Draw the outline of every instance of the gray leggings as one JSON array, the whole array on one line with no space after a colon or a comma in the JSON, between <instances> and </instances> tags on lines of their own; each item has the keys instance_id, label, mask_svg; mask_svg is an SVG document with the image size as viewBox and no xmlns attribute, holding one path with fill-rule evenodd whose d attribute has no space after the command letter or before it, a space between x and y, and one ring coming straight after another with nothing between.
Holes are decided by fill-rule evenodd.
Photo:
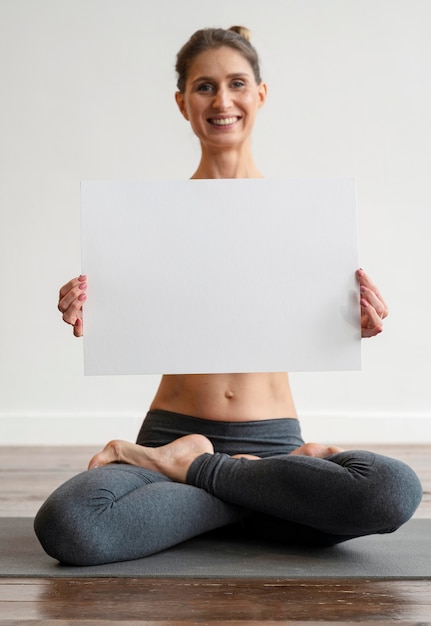
<instances>
[{"instance_id":1,"label":"gray leggings","mask_svg":"<svg viewBox=\"0 0 431 626\"><path fill-rule=\"evenodd\" d=\"M422 497L421 485L413 470L400 461L365 451L346 451L322 459L288 454L303 444L298 420L289 418L237 423L210 421L158 410L148 413L138 436L138 444L155 447L166 444L185 434L200 433L206 435L214 445L215 455L204 454L194 461L188 473L187 484L177 484L158 472L125 464L113 464L81 473L58 488L41 507L35 519L35 532L47 553L62 562L83 566L141 558L216 528L230 526L242 535L291 543L329 546L362 535L393 532L413 515ZM230 458L236 453L248 453L263 457L260 461Z\"/></svg>"}]
</instances>

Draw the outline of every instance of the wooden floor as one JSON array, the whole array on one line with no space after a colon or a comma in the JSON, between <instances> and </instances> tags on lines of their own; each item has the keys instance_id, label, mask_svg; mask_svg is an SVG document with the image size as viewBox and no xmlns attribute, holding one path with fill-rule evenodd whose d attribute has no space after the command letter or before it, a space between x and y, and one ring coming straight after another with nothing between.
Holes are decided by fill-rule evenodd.
<instances>
[{"instance_id":1,"label":"wooden floor","mask_svg":"<svg viewBox=\"0 0 431 626\"><path fill-rule=\"evenodd\" d=\"M431 625L431 580L312 580L167 579L44 579L0 578L0 626L50 625L111 626L128 624L137 626L248 625L279 626L283 624L307 625L376 624ZM84 468L95 450L88 448L65 447L59 448L0 448L0 516L33 516L47 495L57 486ZM425 495L415 517L431 518L431 445L415 446L361 446L355 445L393 456L405 461L415 469L423 483Z\"/></svg>"}]
</instances>

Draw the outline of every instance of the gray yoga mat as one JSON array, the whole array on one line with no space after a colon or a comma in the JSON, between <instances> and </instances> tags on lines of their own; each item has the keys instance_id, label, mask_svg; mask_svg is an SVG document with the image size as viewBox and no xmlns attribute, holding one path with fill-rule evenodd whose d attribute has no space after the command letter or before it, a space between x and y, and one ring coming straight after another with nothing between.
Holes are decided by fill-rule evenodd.
<instances>
[{"instance_id":1,"label":"gray yoga mat","mask_svg":"<svg viewBox=\"0 0 431 626\"><path fill-rule=\"evenodd\" d=\"M0 577L128 577L223 578L383 578L414 579L431 578L431 520L425 519L412 520L393 534L358 538L330 548L309 548L243 540L225 532L215 531L159 553L139 560L88 567L77 567L61 565L44 553L34 534L32 518L0 518Z\"/></svg>"}]
</instances>

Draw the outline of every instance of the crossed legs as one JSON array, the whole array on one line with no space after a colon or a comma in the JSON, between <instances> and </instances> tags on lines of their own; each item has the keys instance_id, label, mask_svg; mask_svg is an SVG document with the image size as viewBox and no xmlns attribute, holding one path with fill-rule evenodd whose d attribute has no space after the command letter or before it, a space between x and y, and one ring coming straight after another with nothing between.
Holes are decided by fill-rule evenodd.
<instances>
[{"instance_id":1,"label":"crossed legs","mask_svg":"<svg viewBox=\"0 0 431 626\"><path fill-rule=\"evenodd\" d=\"M195 486L227 503L335 535L347 538L374 533L392 532L411 517L422 497L422 490L418 479L409 466L394 459L364 451L343 451L339 448L315 444L305 444L290 454L260 459L252 455L233 455L215 453L209 440L201 435L189 435L159 448L147 448L126 442L111 442L90 462L90 466L117 460L156 469L174 481Z\"/></svg>"},{"instance_id":2,"label":"crossed legs","mask_svg":"<svg viewBox=\"0 0 431 626\"><path fill-rule=\"evenodd\" d=\"M78 475L57 489L42 506L35 520L35 531L48 554L61 561L78 565L88 565L140 558L216 528L241 521L248 522L264 537L266 528L277 528L277 539L293 543L299 537L313 543L327 545L365 534L393 531L410 518L420 501L422 492L418 479L409 467L398 461L363 451L345 451L309 443L290 454L259 459L250 455L231 456L214 452L211 442L203 435L189 435L157 448L145 447L127 442L112 441L90 461L90 470Z\"/></svg>"}]
</instances>

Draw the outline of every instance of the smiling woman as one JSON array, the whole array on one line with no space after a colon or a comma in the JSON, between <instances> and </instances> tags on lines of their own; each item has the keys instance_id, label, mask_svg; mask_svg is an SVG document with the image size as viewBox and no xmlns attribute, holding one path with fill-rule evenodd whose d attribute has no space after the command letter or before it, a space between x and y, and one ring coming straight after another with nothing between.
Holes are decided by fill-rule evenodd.
<instances>
[{"instance_id":1,"label":"smiling woman","mask_svg":"<svg viewBox=\"0 0 431 626\"><path fill-rule=\"evenodd\" d=\"M189 121L194 132L200 141L202 154L201 162L192 178L203 178L262 177L253 160L250 142L257 112L265 103L267 92L267 85L261 80L257 53L247 39L249 31L240 27L234 27L235 30L209 29L197 32L178 54L177 65L179 90L176 94L176 100L182 114Z\"/></svg>"},{"instance_id":2,"label":"smiling woman","mask_svg":"<svg viewBox=\"0 0 431 626\"><path fill-rule=\"evenodd\" d=\"M412 470L402 462L366 451L343 451L331 445L304 444L286 372L239 373L164 375L135 443L114 440L90 460L89 470L71 479L52 494L38 512L34 528L45 550L57 559L78 565L91 565L143 557L220 526L239 523L243 532L286 542L331 545L365 534L392 532L411 517L421 499L421 484ZM246 31L237 27L231 30L207 29L196 32L177 56L178 86L176 101L183 116L189 121L201 145L201 159L192 178L261 178L251 148L251 134L258 111L266 101L267 88L260 75L256 52L249 42ZM362 337L379 335L388 309L379 291L363 270L356 271L361 290ZM61 287L58 307L77 337L83 335L82 306L86 302L87 282L83 275Z\"/></svg>"}]
</instances>

